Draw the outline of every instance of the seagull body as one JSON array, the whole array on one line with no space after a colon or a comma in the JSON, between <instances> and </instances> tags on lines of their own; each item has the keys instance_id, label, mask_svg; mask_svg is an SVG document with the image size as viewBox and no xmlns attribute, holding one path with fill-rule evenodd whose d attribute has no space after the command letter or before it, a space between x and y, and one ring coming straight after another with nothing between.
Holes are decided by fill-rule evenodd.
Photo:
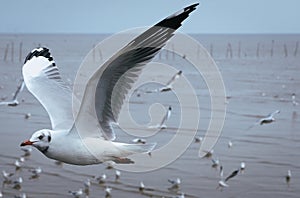
<instances>
[{"instance_id":1,"label":"seagull body","mask_svg":"<svg viewBox=\"0 0 300 198\"><path fill-rule=\"evenodd\" d=\"M240 170L243 171L244 171L246 166L245 162L241 162L240 165Z\"/></svg>"},{"instance_id":2,"label":"seagull body","mask_svg":"<svg viewBox=\"0 0 300 198\"><path fill-rule=\"evenodd\" d=\"M292 173L291 175L291 170L288 170L286 177L286 181L289 185L289 183L291 179Z\"/></svg>"},{"instance_id":3,"label":"seagull body","mask_svg":"<svg viewBox=\"0 0 300 198\"><path fill-rule=\"evenodd\" d=\"M144 191L145 187L144 183L142 182L140 182L140 184L139 191L142 192Z\"/></svg>"},{"instance_id":4,"label":"seagull body","mask_svg":"<svg viewBox=\"0 0 300 198\"><path fill-rule=\"evenodd\" d=\"M180 11L164 19L137 37L109 59L94 73L88 81L85 88L83 97L81 102L76 101L76 96L72 95L72 91L62 79L52 56L47 48L37 48L33 50L27 55L22 70L25 83L28 89L40 102L47 111L50 118L52 129L43 129L35 132L29 140L25 140L20 146L30 145L35 147L49 158L70 164L81 165L88 165L102 163L106 161L113 161L117 163L125 164L134 163L127 156L139 153L149 153L154 148L156 144L129 144L118 142L112 142L116 138L112 125L117 123L117 119L124 101L125 97L132 85L137 80L138 74L146 64L152 60L159 51L174 34L175 30L179 28L184 20L188 17L190 13L196 9L198 3L187 7ZM72 101L72 97L75 97L74 101L80 104L79 110L73 116ZM114 88L118 89L118 95L113 98L118 104L112 105L112 97ZM117 84L121 78L122 83Z\"/></svg>"},{"instance_id":5,"label":"seagull body","mask_svg":"<svg viewBox=\"0 0 300 198\"><path fill-rule=\"evenodd\" d=\"M274 115L280 113L279 109L278 111L277 109L276 111L270 114L266 117L263 118L259 120L259 124L261 125L271 123L275 121Z\"/></svg>"},{"instance_id":6,"label":"seagull body","mask_svg":"<svg viewBox=\"0 0 300 198\"><path fill-rule=\"evenodd\" d=\"M15 174L13 173L9 173L4 170L2 172L3 177L5 181L11 181L11 177Z\"/></svg>"},{"instance_id":7,"label":"seagull body","mask_svg":"<svg viewBox=\"0 0 300 198\"><path fill-rule=\"evenodd\" d=\"M0 105L15 106L17 106L19 104L19 100L18 102L17 97L22 90L23 90L24 86L25 85L23 79L21 83L19 86L18 85L16 92L15 92L11 101L6 101L0 102Z\"/></svg>"},{"instance_id":8,"label":"seagull body","mask_svg":"<svg viewBox=\"0 0 300 198\"><path fill-rule=\"evenodd\" d=\"M118 181L120 179L121 173L119 170L116 170L115 173L115 180Z\"/></svg>"},{"instance_id":9,"label":"seagull body","mask_svg":"<svg viewBox=\"0 0 300 198\"><path fill-rule=\"evenodd\" d=\"M83 191L84 190L80 189L77 191L69 191L69 194L73 195L73 197L77 198L81 197L82 194L83 196Z\"/></svg>"},{"instance_id":10,"label":"seagull body","mask_svg":"<svg viewBox=\"0 0 300 198\"><path fill-rule=\"evenodd\" d=\"M173 184L172 185L171 189L172 188L179 188L179 187L181 183L181 182L180 178L176 178L176 180L174 180L168 179L169 183Z\"/></svg>"}]
</instances>

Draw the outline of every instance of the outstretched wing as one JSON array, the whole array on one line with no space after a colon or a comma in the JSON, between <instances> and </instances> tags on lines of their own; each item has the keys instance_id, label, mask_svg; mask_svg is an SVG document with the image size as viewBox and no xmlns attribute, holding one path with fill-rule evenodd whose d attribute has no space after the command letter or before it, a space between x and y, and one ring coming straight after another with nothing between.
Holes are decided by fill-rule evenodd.
<instances>
[{"instance_id":1,"label":"outstretched wing","mask_svg":"<svg viewBox=\"0 0 300 198\"><path fill-rule=\"evenodd\" d=\"M116 139L113 131L112 124L117 122L118 116L127 93L137 79L140 72L144 65L151 61L152 59L173 35L174 31L180 27L182 22L187 18L192 11L196 9L198 3L187 7L180 11L166 18L155 25L134 39L99 68L89 80L87 84L81 106L79 111L85 111L90 108L90 104L95 104L95 108L98 121L101 126L104 138L110 140ZM92 136L96 134L89 134L93 132L83 131L80 135Z\"/></svg>"},{"instance_id":2,"label":"outstretched wing","mask_svg":"<svg viewBox=\"0 0 300 198\"><path fill-rule=\"evenodd\" d=\"M49 49L45 48L36 48L29 53L26 58L22 69L24 81L29 91L36 97L46 110L48 112L51 122L52 128L55 130L66 130L70 129L73 123L72 104L72 93L69 87L62 80L57 67L49 51Z\"/></svg>"}]
</instances>

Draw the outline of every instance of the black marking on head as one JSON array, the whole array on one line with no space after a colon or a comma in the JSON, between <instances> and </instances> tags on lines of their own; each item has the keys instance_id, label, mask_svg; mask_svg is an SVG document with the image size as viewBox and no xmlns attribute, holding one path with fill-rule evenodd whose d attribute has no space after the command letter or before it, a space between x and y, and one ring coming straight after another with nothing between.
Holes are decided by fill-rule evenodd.
<instances>
[{"instance_id":1,"label":"black marking on head","mask_svg":"<svg viewBox=\"0 0 300 198\"><path fill-rule=\"evenodd\" d=\"M49 134L48 138L48 142L52 141L51 140L51 136Z\"/></svg>"},{"instance_id":2,"label":"black marking on head","mask_svg":"<svg viewBox=\"0 0 300 198\"><path fill-rule=\"evenodd\" d=\"M53 58L50 53L48 48L42 47L40 48L36 48L29 53L25 59L24 64L29 60L33 58L34 57L42 56L46 58L50 61L53 61ZM54 61L53 64L55 65Z\"/></svg>"}]
</instances>

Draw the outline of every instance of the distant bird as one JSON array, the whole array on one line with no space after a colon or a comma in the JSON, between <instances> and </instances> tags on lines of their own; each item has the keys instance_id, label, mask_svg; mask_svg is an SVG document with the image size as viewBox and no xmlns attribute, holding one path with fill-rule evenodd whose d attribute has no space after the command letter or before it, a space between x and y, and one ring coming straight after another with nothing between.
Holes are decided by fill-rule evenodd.
<instances>
[{"instance_id":1,"label":"distant bird","mask_svg":"<svg viewBox=\"0 0 300 198\"><path fill-rule=\"evenodd\" d=\"M139 188L140 193L141 192L143 192L145 188L145 186L143 182L141 180Z\"/></svg>"},{"instance_id":2,"label":"distant bird","mask_svg":"<svg viewBox=\"0 0 300 198\"><path fill-rule=\"evenodd\" d=\"M243 171L245 170L246 166L245 162L241 162L240 165L240 170Z\"/></svg>"},{"instance_id":3,"label":"distant bird","mask_svg":"<svg viewBox=\"0 0 300 198\"><path fill-rule=\"evenodd\" d=\"M287 174L285 178L286 178L286 183L288 183L289 184L291 179L292 173L291 175L291 170L288 170Z\"/></svg>"},{"instance_id":4,"label":"distant bird","mask_svg":"<svg viewBox=\"0 0 300 198\"><path fill-rule=\"evenodd\" d=\"M22 165L22 163L19 159L14 162L14 163L16 170L17 170L21 169Z\"/></svg>"},{"instance_id":5,"label":"distant bird","mask_svg":"<svg viewBox=\"0 0 300 198\"><path fill-rule=\"evenodd\" d=\"M13 173L9 173L4 170L3 169L2 173L4 180L5 181L7 181L5 182L11 181L11 177L15 174Z\"/></svg>"},{"instance_id":6,"label":"distant bird","mask_svg":"<svg viewBox=\"0 0 300 198\"><path fill-rule=\"evenodd\" d=\"M171 115L172 108L173 107L169 106L167 111L160 124L152 126L148 126L148 128L153 128L162 129L166 129L167 127L167 125L165 124L170 117Z\"/></svg>"},{"instance_id":7,"label":"distant bird","mask_svg":"<svg viewBox=\"0 0 300 198\"><path fill-rule=\"evenodd\" d=\"M233 145L232 141L229 141L228 144L228 148L231 148Z\"/></svg>"},{"instance_id":8,"label":"distant bird","mask_svg":"<svg viewBox=\"0 0 300 198\"><path fill-rule=\"evenodd\" d=\"M173 85L177 79L181 76L182 72L181 70L179 71L174 75L172 77L165 85L165 86L162 87L157 89L151 90L147 90L146 93L150 93L165 92L171 91L173 87Z\"/></svg>"},{"instance_id":9,"label":"distant bird","mask_svg":"<svg viewBox=\"0 0 300 198\"><path fill-rule=\"evenodd\" d=\"M0 198L4 197L3 196L3 194L0 190Z\"/></svg>"},{"instance_id":10,"label":"distant bird","mask_svg":"<svg viewBox=\"0 0 300 198\"><path fill-rule=\"evenodd\" d=\"M29 119L31 117L31 113L28 113L24 115L25 120L26 119Z\"/></svg>"},{"instance_id":11,"label":"distant bird","mask_svg":"<svg viewBox=\"0 0 300 198\"><path fill-rule=\"evenodd\" d=\"M21 149L24 153L24 155L22 156L26 157L31 155L32 149L31 147L21 147Z\"/></svg>"},{"instance_id":12,"label":"distant bird","mask_svg":"<svg viewBox=\"0 0 300 198\"><path fill-rule=\"evenodd\" d=\"M18 177L17 179L12 182L14 190L15 189L20 189L21 187L22 182L23 184L23 178L22 177Z\"/></svg>"},{"instance_id":13,"label":"distant bird","mask_svg":"<svg viewBox=\"0 0 300 198\"><path fill-rule=\"evenodd\" d=\"M106 195L105 196L106 198L111 197L111 194L112 188L108 187L106 187L105 190Z\"/></svg>"},{"instance_id":14,"label":"distant bird","mask_svg":"<svg viewBox=\"0 0 300 198\"><path fill-rule=\"evenodd\" d=\"M30 169L28 170L33 174L31 178L35 178L39 177L42 172L42 168L40 167L36 167L38 168Z\"/></svg>"},{"instance_id":15,"label":"distant bird","mask_svg":"<svg viewBox=\"0 0 300 198\"><path fill-rule=\"evenodd\" d=\"M84 183L84 191L86 195L89 195L89 191L90 189L91 183L89 178L88 178L84 181L83 185Z\"/></svg>"},{"instance_id":16,"label":"distant bird","mask_svg":"<svg viewBox=\"0 0 300 198\"><path fill-rule=\"evenodd\" d=\"M167 82L165 86L157 90L160 92L167 92L172 90L172 86L178 78L182 75L182 71L181 70L179 71Z\"/></svg>"},{"instance_id":17,"label":"distant bird","mask_svg":"<svg viewBox=\"0 0 300 198\"><path fill-rule=\"evenodd\" d=\"M185 194L183 193L181 193L181 194L174 197L172 198L185 198Z\"/></svg>"},{"instance_id":18,"label":"distant bird","mask_svg":"<svg viewBox=\"0 0 300 198\"><path fill-rule=\"evenodd\" d=\"M296 106L300 104L296 101L296 94L294 93L292 93L292 102L293 106Z\"/></svg>"},{"instance_id":19,"label":"distant bird","mask_svg":"<svg viewBox=\"0 0 300 198\"><path fill-rule=\"evenodd\" d=\"M132 140L133 143L142 144L146 144L147 140L142 138L136 138Z\"/></svg>"},{"instance_id":20,"label":"distant bird","mask_svg":"<svg viewBox=\"0 0 300 198\"><path fill-rule=\"evenodd\" d=\"M219 159L211 159L212 161L212 166L213 168L217 168L220 164L220 163Z\"/></svg>"},{"instance_id":21,"label":"distant bird","mask_svg":"<svg viewBox=\"0 0 300 198\"><path fill-rule=\"evenodd\" d=\"M220 178L221 178L218 183L217 189L221 188L221 190L225 187L229 187L229 186L226 182L232 178L238 175L238 174L240 170L238 169L233 171L230 175L225 178L225 181L223 178L224 173L223 172L223 166L220 166Z\"/></svg>"},{"instance_id":22,"label":"distant bird","mask_svg":"<svg viewBox=\"0 0 300 198\"><path fill-rule=\"evenodd\" d=\"M82 194L83 196L83 191L84 190L80 189L77 191L69 191L69 195L70 193L73 197L77 198L81 197Z\"/></svg>"},{"instance_id":23,"label":"distant bird","mask_svg":"<svg viewBox=\"0 0 300 198\"><path fill-rule=\"evenodd\" d=\"M96 181L100 184L104 184L105 183L107 178L106 174L102 174L102 175L96 178Z\"/></svg>"},{"instance_id":24,"label":"distant bird","mask_svg":"<svg viewBox=\"0 0 300 198\"><path fill-rule=\"evenodd\" d=\"M19 104L19 100L18 102L17 98L19 94L23 89L25 84L23 79L21 83L19 86L18 85L16 92L15 92L11 101L4 101L0 102L0 105L15 106L17 106Z\"/></svg>"},{"instance_id":25,"label":"distant bird","mask_svg":"<svg viewBox=\"0 0 300 198\"><path fill-rule=\"evenodd\" d=\"M118 181L120 179L121 173L119 170L116 170L115 173L115 181Z\"/></svg>"},{"instance_id":26,"label":"distant bird","mask_svg":"<svg viewBox=\"0 0 300 198\"><path fill-rule=\"evenodd\" d=\"M27 197L26 193L22 193L18 195L13 196L15 197L13 198L26 198Z\"/></svg>"},{"instance_id":27,"label":"distant bird","mask_svg":"<svg viewBox=\"0 0 300 198\"><path fill-rule=\"evenodd\" d=\"M274 111L275 112L269 114L268 116L262 118L255 123L253 125L248 128L248 130L252 128L257 125L260 125L267 124L271 123L275 121L274 115L280 113L280 110L278 110Z\"/></svg>"},{"instance_id":28,"label":"distant bird","mask_svg":"<svg viewBox=\"0 0 300 198\"><path fill-rule=\"evenodd\" d=\"M170 188L179 188L181 183L181 182L180 178L176 178L175 180L168 179L168 182L172 184L172 187Z\"/></svg>"},{"instance_id":29,"label":"distant bird","mask_svg":"<svg viewBox=\"0 0 300 198\"><path fill-rule=\"evenodd\" d=\"M195 136L194 138L194 142L197 143L198 143L202 142L203 138L198 136Z\"/></svg>"},{"instance_id":30,"label":"distant bird","mask_svg":"<svg viewBox=\"0 0 300 198\"><path fill-rule=\"evenodd\" d=\"M208 151L206 151L206 153L204 157L208 158L212 157L212 156L214 152L213 148L212 150Z\"/></svg>"}]
</instances>

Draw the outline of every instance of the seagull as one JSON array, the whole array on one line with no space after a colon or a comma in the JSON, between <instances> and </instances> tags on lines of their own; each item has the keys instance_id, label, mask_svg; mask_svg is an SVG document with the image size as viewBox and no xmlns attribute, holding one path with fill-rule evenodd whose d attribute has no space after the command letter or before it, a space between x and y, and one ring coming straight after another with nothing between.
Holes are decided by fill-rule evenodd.
<instances>
[{"instance_id":1,"label":"seagull","mask_svg":"<svg viewBox=\"0 0 300 198\"><path fill-rule=\"evenodd\" d=\"M118 181L120 179L121 173L119 170L116 170L115 173L115 181Z\"/></svg>"},{"instance_id":2,"label":"seagull","mask_svg":"<svg viewBox=\"0 0 300 198\"><path fill-rule=\"evenodd\" d=\"M194 142L197 143L198 143L202 142L203 138L199 136L197 136L194 138Z\"/></svg>"},{"instance_id":3,"label":"seagull","mask_svg":"<svg viewBox=\"0 0 300 198\"><path fill-rule=\"evenodd\" d=\"M18 177L17 179L12 182L14 186L12 187L15 189L20 189L21 187L22 182L23 184L23 178L22 177Z\"/></svg>"},{"instance_id":4,"label":"seagull","mask_svg":"<svg viewBox=\"0 0 300 198\"><path fill-rule=\"evenodd\" d=\"M73 119L72 97L76 97L61 77L58 69L48 49L44 47L33 49L26 57L22 70L24 80L27 88L39 101L47 111L50 118L52 129L45 129L39 130L33 133L30 139L23 141L20 146L30 145L36 148L47 157L56 160L66 163L76 165L89 165L102 163L106 161L113 161L120 164L129 164L134 162L127 157L133 154L142 153L148 153L152 151L156 144L128 144L120 142L114 142L116 137L112 125L117 123L118 117L126 95L133 84L138 78L138 74L146 64L150 62L159 51L174 34L181 24L200 3L196 3L187 7L164 19L135 38L103 64L92 76L87 82L79 110ZM117 104L112 106L111 102L113 91L116 87L119 93L113 97ZM116 83L120 80L123 83Z\"/></svg>"},{"instance_id":5,"label":"seagull","mask_svg":"<svg viewBox=\"0 0 300 198\"><path fill-rule=\"evenodd\" d=\"M32 149L31 147L21 147L21 149L24 153L24 155L22 156L26 157L31 155Z\"/></svg>"},{"instance_id":6,"label":"seagull","mask_svg":"<svg viewBox=\"0 0 300 198\"><path fill-rule=\"evenodd\" d=\"M80 189L77 191L69 191L69 194L73 195L73 197L77 198L81 197L82 194L83 196L83 191L84 190Z\"/></svg>"},{"instance_id":7,"label":"seagull","mask_svg":"<svg viewBox=\"0 0 300 198\"><path fill-rule=\"evenodd\" d=\"M22 193L19 195L15 195L14 198L26 198L26 196L27 198L26 193Z\"/></svg>"},{"instance_id":8,"label":"seagull","mask_svg":"<svg viewBox=\"0 0 300 198\"><path fill-rule=\"evenodd\" d=\"M108 187L106 187L105 190L106 195L105 196L106 198L111 197L111 194L112 188Z\"/></svg>"},{"instance_id":9,"label":"seagull","mask_svg":"<svg viewBox=\"0 0 300 198\"><path fill-rule=\"evenodd\" d=\"M179 71L173 76L172 77L166 84L166 85L158 89L153 90L149 90L145 92L147 93L151 93L162 92L167 92L172 90L172 86L177 79L181 76L182 72L181 70Z\"/></svg>"},{"instance_id":10,"label":"seagull","mask_svg":"<svg viewBox=\"0 0 300 198\"><path fill-rule=\"evenodd\" d=\"M140 184L139 191L142 192L144 191L145 187L144 183L142 182L140 182Z\"/></svg>"},{"instance_id":11,"label":"seagull","mask_svg":"<svg viewBox=\"0 0 300 198\"><path fill-rule=\"evenodd\" d=\"M227 176L224 181L223 176L223 166L221 166L220 169L220 174L221 180L219 180L218 184L217 189L221 188L221 190L226 187L230 187L229 186L226 182L230 179L234 177L239 173L239 169L238 169L234 171L228 176Z\"/></svg>"},{"instance_id":12,"label":"seagull","mask_svg":"<svg viewBox=\"0 0 300 198\"><path fill-rule=\"evenodd\" d=\"M220 164L220 163L219 159L211 159L212 161L212 166L213 168L217 168Z\"/></svg>"},{"instance_id":13,"label":"seagull","mask_svg":"<svg viewBox=\"0 0 300 198\"><path fill-rule=\"evenodd\" d=\"M148 128L152 128L165 129L167 128L167 125L165 124L168 119L169 119L171 115L172 108L173 107L169 106L167 111L160 124L152 126L148 126Z\"/></svg>"},{"instance_id":14,"label":"seagull","mask_svg":"<svg viewBox=\"0 0 300 198\"><path fill-rule=\"evenodd\" d=\"M102 175L96 178L96 182L97 180L99 184L104 184L105 183L107 178L106 174L102 174Z\"/></svg>"},{"instance_id":15,"label":"seagull","mask_svg":"<svg viewBox=\"0 0 300 198\"><path fill-rule=\"evenodd\" d=\"M11 181L11 177L15 174L13 173L9 173L4 170L2 170L2 174L4 179L4 181L8 182Z\"/></svg>"},{"instance_id":16,"label":"seagull","mask_svg":"<svg viewBox=\"0 0 300 198\"><path fill-rule=\"evenodd\" d=\"M181 183L181 182L180 178L176 178L176 180L174 180L168 179L169 183L173 184L172 185L171 189L172 188L179 188L179 187Z\"/></svg>"},{"instance_id":17,"label":"seagull","mask_svg":"<svg viewBox=\"0 0 300 198\"><path fill-rule=\"evenodd\" d=\"M292 102L293 106L296 106L300 104L296 101L296 94L294 93L292 93Z\"/></svg>"},{"instance_id":18,"label":"seagull","mask_svg":"<svg viewBox=\"0 0 300 198\"><path fill-rule=\"evenodd\" d=\"M36 167L38 168L30 169L29 170L33 175L31 176L32 180L34 178L38 178L42 172L42 168L40 167Z\"/></svg>"},{"instance_id":19,"label":"seagull","mask_svg":"<svg viewBox=\"0 0 300 198\"><path fill-rule=\"evenodd\" d=\"M19 104L19 100L18 102L17 97L22 90L23 90L24 86L25 85L23 80L22 79L21 83L17 88L16 92L15 92L11 101L4 101L0 102L0 105L15 106L17 106Z\"/></svg>"},{"instance_id":20,"label":"seagull","mask_svg":"<svg viewBox=\"0 0 300 198\"><path fill-rule=\"evenodd\" d=\"M288 185L291 179L292 174L291 176L291 170L288 170L287 174L285 178L286 178L286 183L288 183Z\"/></svg>"},{"instance_id":21,"label":"seagull","mask_svg":"<svg viewBox=\"0 0 300 198\"><path fill-rule=\"evenodd\" d=\"M142 138L136 138L132 140L133 143L140 144L146 144L147 140Z\"/></svg>"},{"instance_id":22,"label":"seagull","mask_svg":"<svg viewBox=\"0 0 300 198\"><path fill-rule=\"evenodd\" d=\"M233 145L232 141L228 141L228 148L231 148Z\"/></svg>"},{"instance_id":23,"label":"seagull","mask_svg":"<svg viewBox=\"0 0 300 198\"><path fill-rule=\"evenodd\" d=\"M246 166L245 162L241 162L240 165L240 170L243 171L244 171Z\"/></svg>"},{"instance_id":24,"label":"seagull","mask_svg":"<svg viewBox=\"0 0 300 198\"><path fill-rule=\"evenodd\" d=\"M179 195L172 198L185 198L185 194L183 193L182 193Z\"/></svg>"},{"instance_id":25,"label":"seagull","mask_svg":"<svg viewBox=\"0 0 300 198\"><path fill-rule=\"evenodd\" d=\"M281 113L280 112L280 110L278 110L274 111L273 113L271 113L265 117L262 118L255 123L251 126L248 128L248 130L252 128L257 125L260 125L267 124L271 123L275 121L274 115L277 114Z\"/></svg>"}]
</instances>

